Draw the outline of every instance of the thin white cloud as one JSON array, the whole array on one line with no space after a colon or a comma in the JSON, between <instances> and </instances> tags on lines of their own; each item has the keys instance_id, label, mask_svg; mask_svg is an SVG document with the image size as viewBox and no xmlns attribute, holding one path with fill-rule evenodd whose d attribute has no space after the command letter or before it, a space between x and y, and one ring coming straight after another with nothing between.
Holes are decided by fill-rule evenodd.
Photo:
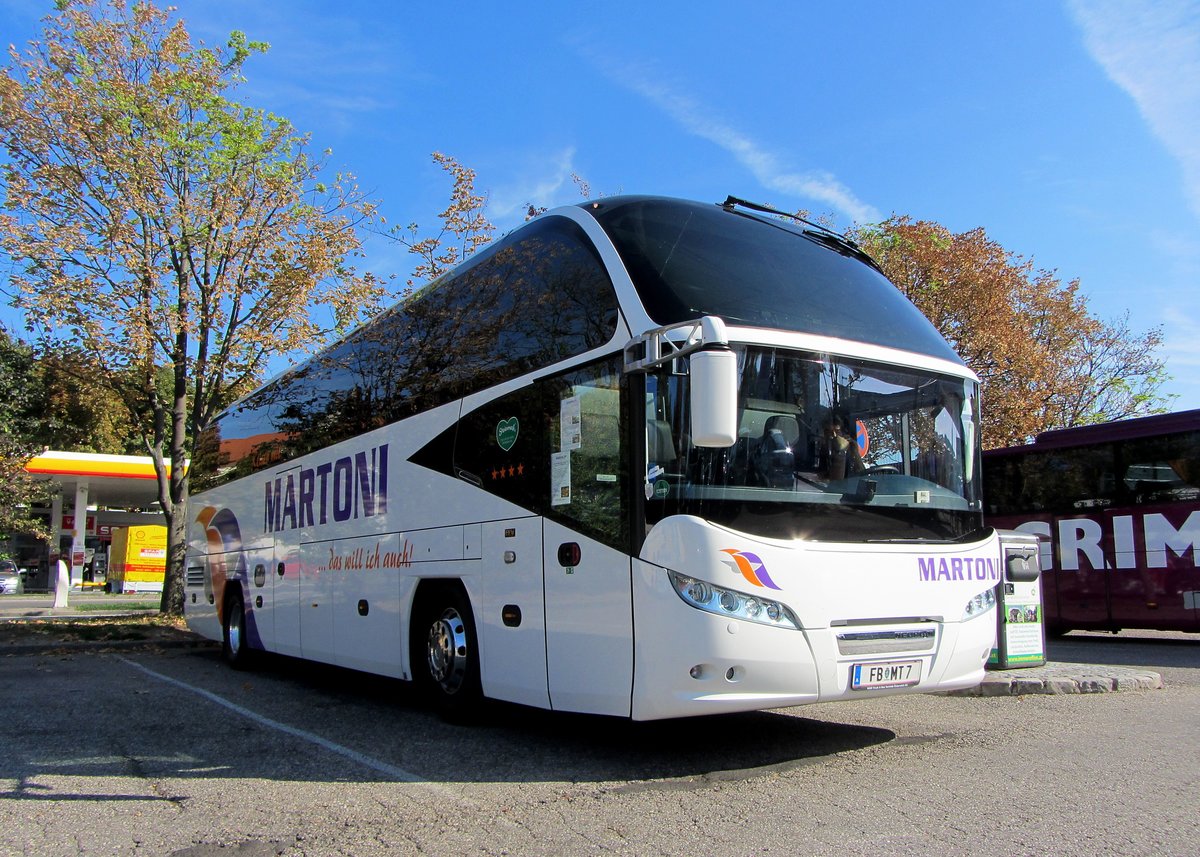
<instances>
[{"instance_id":1,"label":"thin white cloud","mask_svg":"<svg viewBox=\"0 0 1200 857\"><path fill-rule=\"evenodd\" d=\"M402 45L378 38L369 23L331 7L326 9L318 4L300 13L289 4L246 3L242 0L176 0L178 14L194 37L211 46L224 45L232 30L242 30L249 39L269 42L267 53L250 57L244 67L245 81L234 98L255 106L268 105L297 124L301 131L313 130L317 149L324 148L320 139L335 135L370 132L373 117L386 115L404 102L407 85L424 73L410 66Z\"/></svg>"},{"instance_id":2,"label":"thin white cloud","mask_svg":"<svg viewBox=\"0 0 1200 857\"><path fill-rule=\"evenodd\" d=\"M1194 306L1179 306L1169 305L1163 308L1164 330L1163 354L1166 358L1166 370L1172 379L1162 387L1162 392L1177 396L1172 408L1185 409L1200 407L1200 383L1197 379L1200 371L1200 323Z\"/></svg>"},{"instance_id":3,"label":"thin white cloud","mask_svg":"<svg viewBox=\"0 0 1200 857\"><path fill-rule=\"evenodd\" d=\"M832 174L823 171L793 172L772 152L711 113L698 102L661 84L652 83L643 78L625 76L617 79L662 109L690 133L715 144L729 152L755 176L756 180L766 188L795 197L808 198L829 206L859 223L881 220L878 210L861 200Z\"/></svg>"},{"instance_id":4,"label":"thin white cloud","mask_svg":"<svg viewBox=\"0 0 1200 857\"><path fill-rule=\"evenodd\" d=\"M858 223L875 222L881 219L879 211L859 198L833 175L825 171L796 171L770 150L723 120L713 111L693 98L662 83L661 76L630 66L621 67L584 49L584 54L612 80L643 97L662 110L689 133L713 143L733 155L736 160L750 171L763 187L796 198L807 199L831 208Z\"/></svg>"},{"instance_id":5,"label":"thin white cloud","mask_svg":"<svg viewBox=\"0 0 1200 857\"><path fill-rule=\"evenodd\" d=\"M538 159L538 169L529 171L537 174L524 176L519 182L494 189L489 192L487 209L489 218L494 222L501 223L512 218L516 213L524 216L527 205L550 207L562 200L561 192L567 185L574 170L573 162L576 150L570 146Z\"/></svg>"},{"instance_id":6,"label":"thin white cloud","mask_svg":"<svg viewBox=\"0 0 1200 857\"><path fill-rule=\"evenodd\" d=\"M1154 4L1127 0L1068 0L1069 8L1082 31L1085 47L1112 80L1132 97L1149 128L1180 165L1189 206L1200 218L1200 4L1192 0L1160 0Z\"/></svg>"},{"instance_id":7,"label":"thin white cloud","mask_svg":"<svg viewBox=\"0 0 1200 857\"><path fill-rule=\"evenodd\" d=\"M1194 308L1168 306L1162 311L1165 322L1165 338L1163 350L1168 356L1168 370L1178 376L1179 370L1186 369L1191 376L1194 370L1200 367L1200 322L1197 322Z\"/></svg>"}]
</instances>

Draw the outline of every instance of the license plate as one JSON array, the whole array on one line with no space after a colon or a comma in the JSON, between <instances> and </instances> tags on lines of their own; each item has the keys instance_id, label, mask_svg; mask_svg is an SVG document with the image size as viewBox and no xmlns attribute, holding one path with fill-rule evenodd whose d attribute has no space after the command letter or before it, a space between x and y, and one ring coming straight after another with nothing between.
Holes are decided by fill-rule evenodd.
<instances>
[{"instance_id":1,"label":"license plate","mask_svg":"<svg viewBox=\"0 0 1200 857\"><path fill-rule=\"evenodd\" d=\"M869 689L903 687L918 684L921 678L921 660L853 664L851 675L851 689Z\"/></svg>"}]
</instances>

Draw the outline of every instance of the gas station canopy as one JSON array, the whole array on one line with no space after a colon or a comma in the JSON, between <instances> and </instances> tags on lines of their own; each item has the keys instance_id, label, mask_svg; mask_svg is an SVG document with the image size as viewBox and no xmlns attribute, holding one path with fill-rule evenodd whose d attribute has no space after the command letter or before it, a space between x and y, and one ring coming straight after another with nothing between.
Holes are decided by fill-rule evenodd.
<instances>
[{"instance_id":1,"label":"gas station canopy","mask_svg":"<svg viewBox=\"0 0 1200 857\"><path fill-rule=\"evenodd\" d=\"M148 456L130 456L54 451L46 451L31 459L25 470L36 479L53 482L60 486L64 497L75 496L78 488L86 486L88 502L102 506L145 509L158 504L158 485L152 458ZM168 474L171 464L167 461Z\"/></svg>"}]
</instances>

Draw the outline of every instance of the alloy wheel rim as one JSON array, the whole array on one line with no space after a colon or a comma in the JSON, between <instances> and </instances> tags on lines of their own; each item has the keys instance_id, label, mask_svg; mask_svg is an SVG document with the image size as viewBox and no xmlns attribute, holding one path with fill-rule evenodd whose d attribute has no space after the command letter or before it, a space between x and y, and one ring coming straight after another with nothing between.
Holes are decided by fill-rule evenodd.
<instances>
[{"instance_id":1,"label":"alloy wheel rim","mask_svg":"<svg viewBox=\"0 0 1200 857\"><path fill-rule=\"evenodd\" d=\"M428 637L427 654L430 675L446 694L453 694L460 689L465 678L468 655L468 648L465 624L458 611L453 608L448 608L431 625Z\"/></svg>"}]
</instances>

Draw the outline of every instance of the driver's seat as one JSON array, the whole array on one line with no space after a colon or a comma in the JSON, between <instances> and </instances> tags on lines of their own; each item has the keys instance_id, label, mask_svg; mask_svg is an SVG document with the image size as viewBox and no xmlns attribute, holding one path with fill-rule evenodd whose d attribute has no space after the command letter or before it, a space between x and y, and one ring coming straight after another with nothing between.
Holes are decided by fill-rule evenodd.
<instances>
[{"instance_id":1,"label":"driver's seat","mask_svg":"<svg viewBox=\"0 0 1200 857\"><path fill-rule=\"evenodd\" d=\"M765 421L763 433L756 450L754 464L759 480L770 487L788 488L792 486L795 467L795 452L800 436L800 427L797 419L790 415L772 415Z\"/></svg>"}]
</instances>

